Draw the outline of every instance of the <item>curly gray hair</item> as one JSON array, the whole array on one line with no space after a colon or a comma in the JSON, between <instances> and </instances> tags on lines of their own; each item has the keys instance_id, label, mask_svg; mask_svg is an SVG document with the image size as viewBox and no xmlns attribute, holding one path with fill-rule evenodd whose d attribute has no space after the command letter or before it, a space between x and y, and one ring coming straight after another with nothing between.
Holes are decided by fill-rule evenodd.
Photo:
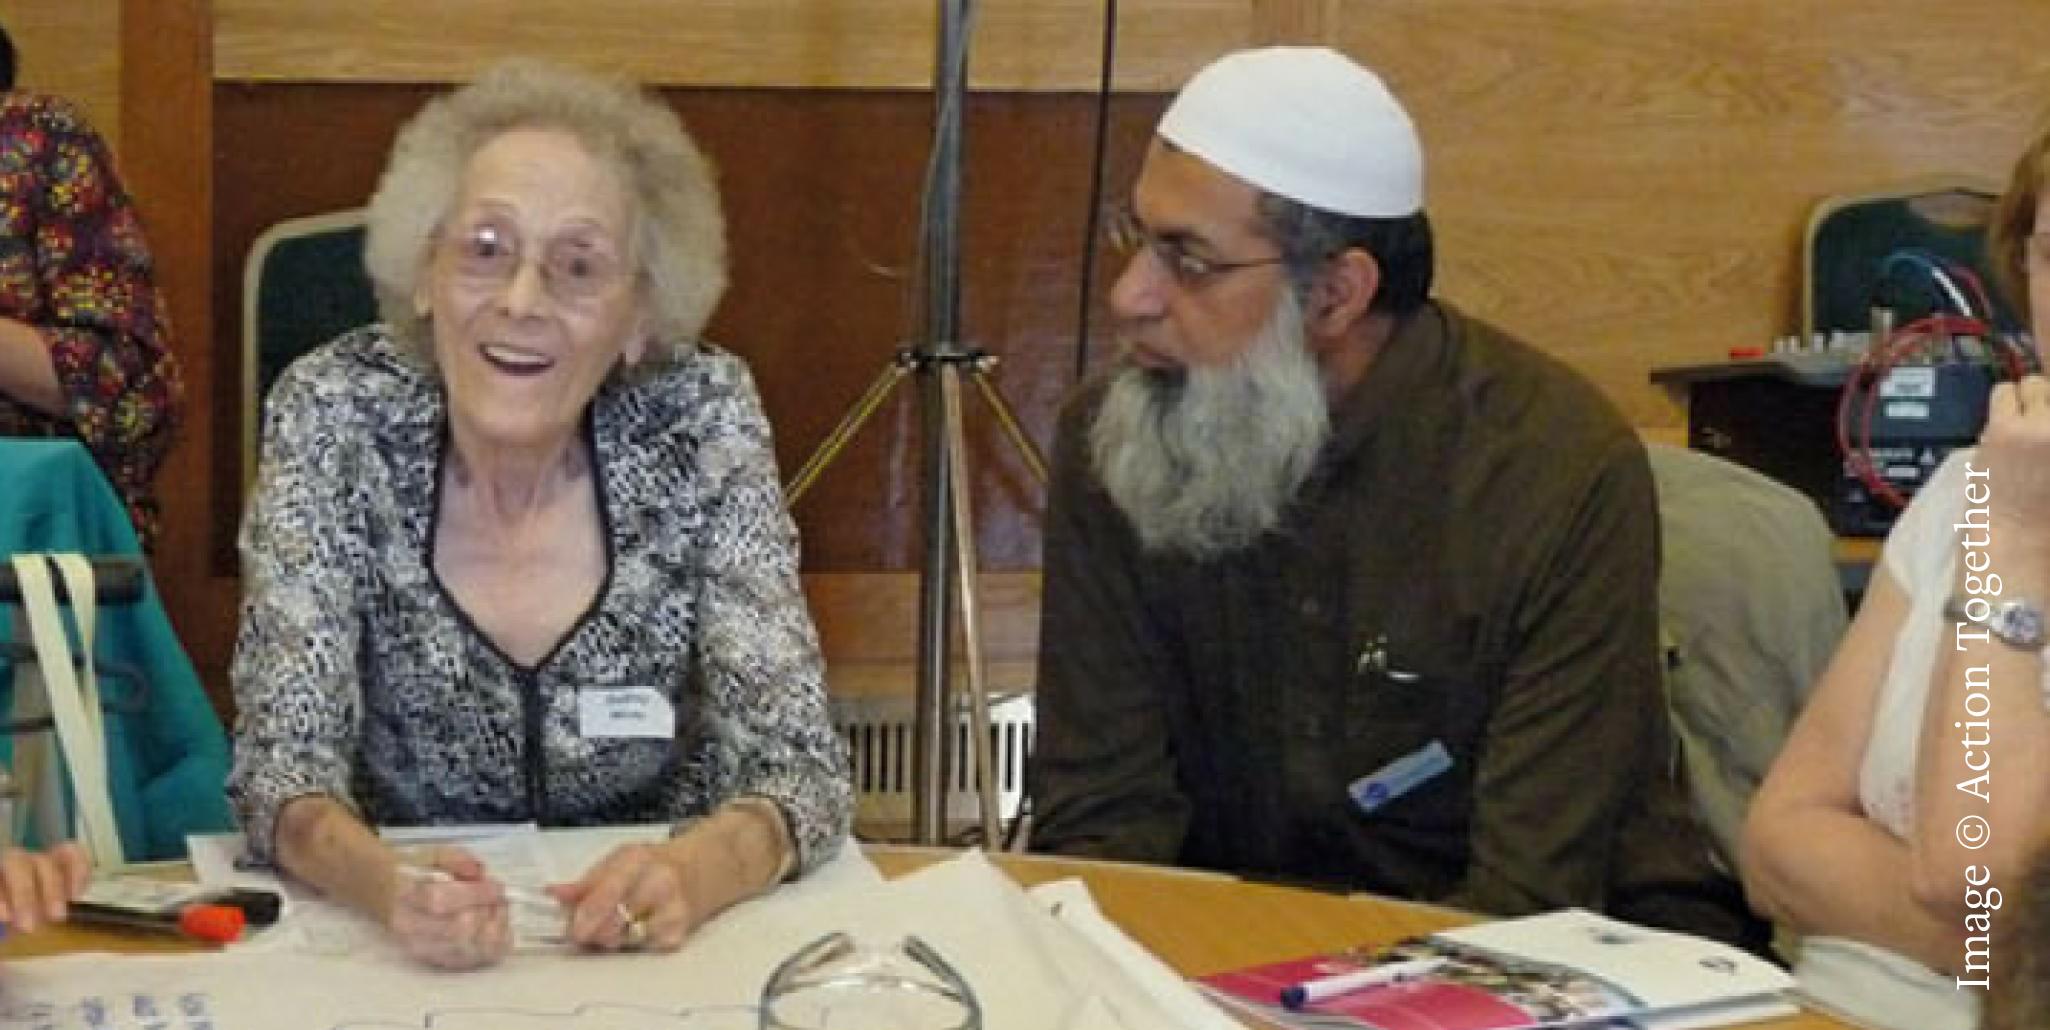
<instances>
[{"instance_id":1,"label":"curly gray hair","mask_svg":"<svg viewBox=\"0 0 2050 1030\"><path fill-rule=\"evenodd\" d=\"M648 357L658 362L690 351L726 286L725 230L712 165L697 148L670 107L630 83L529 59L513 59L493 65L471 84L429 101L400 131L367 214L366 265L382 315L396 338L425 356L432 353L431 329L415 307L416 288L430 257L432 239L453 206L467 162L478 149L507 130L534 127L559 128L573 135L597 158L613 168L637 205L636 251L648 286L650 328L654 338Z\"/></svg>"}]
</instances>

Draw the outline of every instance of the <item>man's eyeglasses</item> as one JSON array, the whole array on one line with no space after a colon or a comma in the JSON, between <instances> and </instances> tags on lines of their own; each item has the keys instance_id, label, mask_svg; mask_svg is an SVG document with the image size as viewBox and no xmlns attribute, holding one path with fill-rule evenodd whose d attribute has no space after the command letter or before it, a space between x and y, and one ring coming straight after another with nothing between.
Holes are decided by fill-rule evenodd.
<instances>
[{"instance_id":1,"label":"man's eyeglasses","mask_svg":"<svg viewBox=\"0 0 2050 1030\"><path fill-rule=\"evenodd\" d=\"M1154 232L1143 223L1128 203L1114 210L1107 225L1107 241L1115 252L1128 259L1143 248L1151 252L1177 283L1186 288L1199 288L1228 273L1250 268L1283 263L1287 258L1283 255L1237 261L1208 257L1191 250L1185 240L1173 234L1163 235Z\"/></svg>"},{"instance_id":2,"label":"man's eyeglasses","mask_svg":"<svg viewBox=\"0 0 2050 1030\"><path fill-rule=\"evenodd\" d=\"M547 241L542 247L537 263L545 286L554 299L565 304L587 303L611 293L629 274L628 267L615 250L602 239L570 234ZM520 237L507 227L485 221L441 236L441 242L458 276L470 285L485 289L502 289L514 279L524 260Z\"/></svg>"}]
</instances>

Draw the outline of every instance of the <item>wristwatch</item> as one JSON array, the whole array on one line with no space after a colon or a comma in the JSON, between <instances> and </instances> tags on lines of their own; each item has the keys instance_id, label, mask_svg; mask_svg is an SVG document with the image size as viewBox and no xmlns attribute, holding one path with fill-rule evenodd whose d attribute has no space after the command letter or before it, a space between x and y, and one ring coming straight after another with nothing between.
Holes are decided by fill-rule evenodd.
<instances>
[{"instance_id":1,"label":"wristwatch","mask_svg":"<svg viewBox=\"0 0 2050 1030\"><path fill-rule=\"evenodd\" d=\"M1979 626L1987 630L1994 638L2011 647L2032 652L2041 651L2050 641L2050 633L2046 633L2046 619L2042 607L2027 599L2014 599L1991 604L1990 614L1984 618L1973 618L1966 612L1967 597L1953 596L1944 604L1945 617Z\"/></svg>"}]
</instances>

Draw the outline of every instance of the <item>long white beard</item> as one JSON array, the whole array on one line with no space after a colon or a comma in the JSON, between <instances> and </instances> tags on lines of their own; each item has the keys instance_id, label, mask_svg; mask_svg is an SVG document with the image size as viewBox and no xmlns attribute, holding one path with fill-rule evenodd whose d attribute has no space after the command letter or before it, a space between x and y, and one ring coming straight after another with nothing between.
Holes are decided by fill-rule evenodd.
<instances>
[{"instance_id":1,"label":"long white beard","mask_svg":"<svg viewBox=\"0 0 2050 1030\"><path fill-rule=\"evenodd\" d=\"M1133 523L1145 550L1178 552L1201 558L1243 548L1273 528L1312 467L1330 431L1324 381L1307 346L1299 301L1285 290L1271 317L1236 363L1221 369L1191 368L1173 378L1133 367L1116 374L1090 430L1089 441L1094 468L1112 499Z\"/></svg>"}]
</instances>

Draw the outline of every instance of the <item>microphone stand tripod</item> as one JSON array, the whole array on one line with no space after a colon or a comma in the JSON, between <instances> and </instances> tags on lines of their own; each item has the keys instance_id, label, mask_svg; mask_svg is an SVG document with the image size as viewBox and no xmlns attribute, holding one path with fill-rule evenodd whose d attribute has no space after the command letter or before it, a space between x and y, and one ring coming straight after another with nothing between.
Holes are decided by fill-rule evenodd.
<instances>
[{"instance_id":1,"label":"microphone stand tripod","mask_svg":"<svg viewBox=\"0 0 2050 1030\"><path fill-rule=\"evenodd\" d=\"M993 847L1001 841L976 582L977 567L970 470L959 384L964 374L972 377L1005 433L1043 486L1048 477L1045 462L987 376L996 358L960 342L959 223L962 121L967 85L967 50L974 0L940 0L935 96L935 125L922 206L921 263L924 274L925 319L920 341L899 351L806 461L785 491L792 507L903 379L913 372L920 374L924 454L924 531L913 742L913 840L922 845L944 844L949 784L954 781L962 735L954 732L956 704L951 689L956 601L967 677L965 704L972 720L964 743L972 751L984 843Z\"/></svg>"}]
</instances>

